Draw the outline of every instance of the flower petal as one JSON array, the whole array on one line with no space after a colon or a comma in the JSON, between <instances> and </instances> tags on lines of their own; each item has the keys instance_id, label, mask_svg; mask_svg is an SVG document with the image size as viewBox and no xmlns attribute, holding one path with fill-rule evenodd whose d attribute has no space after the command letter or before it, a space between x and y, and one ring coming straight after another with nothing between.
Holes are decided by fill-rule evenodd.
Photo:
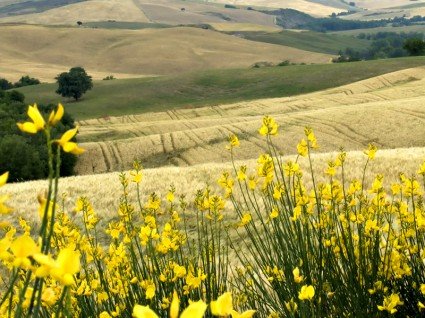
<instances>
[{"instance_id":1,"label":"flower petal","mask_svg":"<svg viewBox=\"0 0 425 318\"><path fill-rule=\"evenodd\" d=\"M37 128L37 130L41 130L44 129L45 123L45 121L43 117L39 111L36 104L33 105L35 106L29 106L28 111L28 116L33 120L34 124Z\"/></svg>"},{"instance_id":2,"label":"flower petal","mask_svg":"<svg viewBox=\"0 0 425 318\"><path fill-rule=\"evenodd\" d=\"M30 122L26 122L24 123L17 123L18 128L23 132L34 134L36 134L38 130L35 124Z\"/></svg>"},{"instance_id":3,"label":"flower petal","mask_svg":"<svg viewBox=\"0 0 425 318\"><path fill-rule=\"evenodd\" d=\"M0 175L0 187L6 184L7 181L9 176L9 172L5 172L4 174Z\"/></svg>"}]
</instances>

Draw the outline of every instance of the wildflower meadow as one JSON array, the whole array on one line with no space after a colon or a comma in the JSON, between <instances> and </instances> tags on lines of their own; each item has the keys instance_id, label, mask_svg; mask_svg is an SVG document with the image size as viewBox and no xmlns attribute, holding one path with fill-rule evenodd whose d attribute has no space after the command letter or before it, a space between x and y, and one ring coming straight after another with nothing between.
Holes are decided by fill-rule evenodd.
<instances>
[{"instance_id":1,"label":"wildflower meadow","mask_svg":"<svg viewBox=\"0 0 425 318\"><path fill-rule=\"evenodd\" d=\"M372 144L365 150L363 175L348 181L345 175L350 167L345 165L347 155L343 150L329 163L325 172L328 181L319 181L310 155L320 146L312 129L307 128L297 147L298 157L293 161L285 161L274 145L273 139L281 138L278 125L272 117L265 116L258 131L267 144L267 151L259 156L256 169L252 170L234 161L234 148L243 146L236 135L229 136L228 150L232 158L233 170L223 172L218 181L221 190L216 193L208 187L201 190L191 189L197 194L190 202L170 185L163 185L169 191L163 198L152 192L146 201L141 200L143 177L142 163L136 160L131 171L118 174L122 187L118 211L106 226L102 225L89 197L78 198L72 211L66 210L58 193L60 179L61 151L81 156L85 151L74 141L79 127L66 131L60 139L52 139L50 132L65 114L61 104L45 119L35 105L28 108L29 121L17 124L20 130L29 134L45 134L47 141L49 177L47 181L48 191L38 197L39 222L35 225L21 217L11 224L0 220L0 317L10 318L33 317L128 317L143 318L160 317L179 318L224 317L241 318L262 317L425 317L425 163L418 163L417 175L400 174L398 183L386 184L384 175L377 175L371 184L366 184L365 177L378 149ZM13 199L0 195L0 216L13 213ZM0 170L0 187L7 183L8 173ZM299 160L307 160L310 164L306 171L301 170ZM131 201L128 194L136 191L137 200ZM230 213L237 214L238 220L229 217Z\"/></svg>"}]
</instances>

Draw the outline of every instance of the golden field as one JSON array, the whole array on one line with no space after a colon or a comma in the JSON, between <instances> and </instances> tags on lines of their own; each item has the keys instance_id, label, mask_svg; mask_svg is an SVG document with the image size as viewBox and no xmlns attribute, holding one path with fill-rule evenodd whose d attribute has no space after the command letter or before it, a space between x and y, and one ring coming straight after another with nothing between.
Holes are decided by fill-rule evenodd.
<instances>
[{"instance_id":1,"label":"golden field","mask_svg":"<svg viewBox=\"0 0 425 318\"><path fill-rule=\"evenodd\" d=\"M245 0L214 0L214 2L218 3L238 5L243 6L254 6L272 8L288 8L293 9L304 12L311 15L318 16L328 16L335 12L340 12L345 10L336 8L329 5L325 5L310 1L304 0Z\"/></svg>"},{"instance_id":2,"label":"golden field","mask_svg":"<svg viewBox=\"0 0 425 318\"><path fill-rule=\"evenodd\" d=\"M7 17L0 19L0 21L4 23L11 22L16 22L32 24L51 25L76 25L77 21L82 21L86 22L112 20L134 22L148 22L148 19L140 9L136 6L132 0L91 0L72 4L52 9L39 13L38 13Z\"/></svg>"},{"instance_id":3,"label":"golden field","mask_svg":"<svg viewBox=\"0 0 425 318\"><path fill-rule=\"evenodd\" d=\"M11 26L2 26L0 33L1 50L0 59L8 62L0 65L0 72L12 80L20 77L23 72L46 81L54 81L54 77L62 71L66 71L72 66L83 65L88 72L99 78L106 74L122 78L127 77L173 74L204 69L234 67L247 67L258 61L266 61L279 62L286 59L300 63L325 63L330 61L331 55L310 52L284 46L254 42L208 30L185 27L161 29L127 30L115 30L30 26Z\"/></svg>"},{"instance_id":4,"label":"golden field","mask_svg":"<svg viewBox=\"0 0 425 318\"><path fill-rule=\"evenodd\" d=\"M142 200L146 200L150 194L154 192L162 196L166 195L170 186L174 185L176 189L176 197L184 194L189 201L193 200L197 189L203 189L208 185L216 191L220 191L217 182L223 171L233 172L231 162L195 165L190 167L166 167L143 170L143 181L141 185L141 194ZM63 178L59 182L59 197L65 194L63 202L60 198L60 204L64 203L68 211L73 210L76 200L82 196L89 198L96 212L107 220L116 216L122 189L117 171L112 173L96 174ZM383 174L386 188L398 181L399 173L403 172L408 176L415 174L425 158L425 147L415 148L411 147L386 150L378 150L376 158L368 167L366 182L371 183L377 174ZM44 193L47 189L47 181L42 180L13 184L8 184L0 190L0 194L8 194L15 213L9 217L15 218L19 215L24 216L28 219L37 220L37 196ZM346 180L361 179L365 162L367 158L362 151L352 151L347 153L346 174ZM336 158L337 152L313 154L313 160L317 180L324 183L329 177L324 174L328 161ZM247 165L250 172L254 172L257 163L255 159L235 162L238 169L240 165ZM308 162L307 158L300 158L299 162L302 169L307 172ZM241 140L241 148L237 149L238 153L247 151L247 143ZM281 133L276 139L289 140L282 126ZM129 195L131 200L136 201L136 190L131 188ZM296 155L283 157L283 161L296 160ZM309 174L305 174L306 185L310 187L311 178ZM228 151L223 156L223 160L230 161L230 155ZM319 145L326 141L318 139ZM260 155L260 151L251 155ZM225 207L231 209L230 205ZM228 215L231 218L237 217Z\"/></svg>"},{"instance_id":5,"label":"golden field","mask_svg":"<svg viewBox=\"0 0 425 318\"><path fill-rule=\"evenodd\" d=\"M274 17L261 12L242 9L238 10L226 8L221 4L217 4L203 1L165 0L136 0L135 2L148 18L151 22L162 23L173 25L186 24L219 23L250 23L267 26L275 26ZM183 7L185 10L181 11Z\"/></svg>"},{"instance_id":6,"label":"golden field","mask_svg":"<svg viewBox=\"0 0 425 318\"><path fill-rule=\"evenodd\" d=\"M424 143L425 127L424 123L425 113L423 109L425 89L425 68L421 67L396 72L325 91L292 97L258 100L228 105L191 109L172 110L158 113L105 118L81 121L79 139L87 153L79 159L77 170L79 174L88 174L118 171L128 169L135 158L141 160L146 167L175 166L188 166L210 162L219 163L227 160L225 146L229 134L234 133L245 143L243 151L236 153L236 159L252 159L261 151L265 150L265 144L257 134L258 124L264 114L272 115L281 125L285 137L276 141L277 147L285 154L292 154L296 152L295 147L305 126L311 126L321 142L320 152L336 151L341 145L347 150L361 150L369 143L373 142L380 148L390 149L394 148L425 147Z\"/></svg>"},{"instance_id":7,"label":"golden field","mask_svg":"<svg viewBox=\"0 0 425 318\"><path fill-rule=\"evenodd\" d=\"M223 32L265 32L269 33L280 32L282 29L276 26L267 26L249 23L212 23L210 24L215 30Z\"/></svg>"}]
</instances>

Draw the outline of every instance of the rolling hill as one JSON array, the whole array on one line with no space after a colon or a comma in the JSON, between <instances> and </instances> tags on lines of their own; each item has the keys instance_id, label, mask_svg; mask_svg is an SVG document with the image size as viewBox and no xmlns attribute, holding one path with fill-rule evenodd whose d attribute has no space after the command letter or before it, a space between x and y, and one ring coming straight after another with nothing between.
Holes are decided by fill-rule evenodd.
<instances>
[{"instance_id":1,"label":"rolling hill","mask_svg":"<svg viewBox=\"0 0 425 318\"><path fill-rule=\"evenodd\" d=\"M328 16L335 12L336 13L346 11L341 4L334 6L327 3L332 3L332 1L319 1L297 0L214 0L215 3L229 4L241 6L252 6L266 8L288 8L298 10L314 16Z\"/></svg>"},{"instance_id":2,"label":"rolling hill","mask_svg":"<svg viewBox=\"0 0 425 318\"><path fill-rule=\"evenodd\" d=\"M79 120L86 119L125 115L135 115L148 112L171 111L184 108L191 109L202 107L275 97L293 96L330 88L369 78L389 72L425 65L425 57L392 59L350 63L344 63L313 65L294 65L282 67L269 67L199 71L178 75L139 79L132 79L96 82L93 89L86 94L82 100L77 103L61 97L55 93L56 84L46 84L24 87L19 90L25 94L27 103L56 103L61 100L72 115ZM105 135L98 138L106 138Z\"/></svg>"},{"instance_id":3,"label":"rolling hill","mask_svg":"<svg viewBox=\"0 0 425 318\"><path fill-rule=\"evenodd\" d=\"M110 20L127 21L148 22L148 18L143 13L134 3L132 0L91 0L76 3L55 8L39 13L26 14L2 18L0 21L4 23L11 22L17 23L16 22L32 24L51 25L76 25L77 21L85 21L83 22Z\"/></svg>"},{"instance_id":4,"label":"rolling hill","mask_svg":"<svg viewBox=\"0 0 425 318\"><path fill-rule=\"evenodd\" d=\"M237 151L236 159L252 159L254 154L264 150L266 145L256 133L263 114L272 114L283 127L285 138L275 138L279 148L284 154L292 154L305 126L312 126L321 142L320 152L332 151L342 146L347 150L360 150L373 141L379 148L416 147L425 147L424 139L420 137L425 135L425 112L423 108L425 92L425 67L420 67L391 73L333 89L294 97L267 99L195 109L170 110L165 112L90 120L80 122L81 128L80 140L96 139L100 142L81 143L89 151L79 159L77 171L81 174L88 174L111 171L118 171L129 167L134 159L138 158L148 167L156 167L168 165L184 166L210 162L221 162L227 157L224 147L229 134L236 133L245 144L243 151Z\"/></svg>"},{"instance_id":5,"label":"rolling hill","mask_svg":"<svg viewBox=\"0 0 425 318\"><path fill-rule=\"evenodd\" d=\"M330 62L331 56L282 46L249 41L208 30L182 27L178 28L131 30L114 30L31 26L13 26L3 26L0 30L0 42L2 43L0 73L4 77L14 80L25 74L51 82L57 74L74 66L82 66L97 77L96 72L113 74L119 77L130 77L152 75L164 75L205 69L235 67L248 67L256 62L263 61L279 62L287 59L293 62L318 63Z\"/></svg>"}]
</instances>

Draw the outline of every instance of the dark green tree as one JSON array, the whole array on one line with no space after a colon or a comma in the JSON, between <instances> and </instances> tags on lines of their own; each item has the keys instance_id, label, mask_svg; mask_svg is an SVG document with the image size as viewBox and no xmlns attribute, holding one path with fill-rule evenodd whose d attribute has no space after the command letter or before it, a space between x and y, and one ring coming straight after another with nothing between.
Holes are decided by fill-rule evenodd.
<instances>
[{"instance_id":1,"label":"dark green tree","mask_svg":"<svg viewBox=\"0 0 425 318\"><path fill-rule=\"evenodd\" d=\"M59 85L56 93L64 97L71 97L78 101L84 93L85 93L93 87L92 77L87 74L83 67L74 67L69 70L69 72L65 72L58 75L56 78L58 85Z\"/></svg>"},{"instance_id":2,"label":"dark green tree","mask_svg":"<svg viewBox=\"0 0 425 318\"><path fill-rule=\"evenodd\" d=\"M19 87L29 86L32 85L36 85L40 84L40 81L38 79L30 77L27 74L26 76L22 76L19 81L14 84L14 87L18 88Z\"/></svg>"},{"instance_id":3,"label":"dark green tree","mask_svg":"<svg viewBox=\"0 0 425 318\"><path fill-rule=\"evenodd\" d=\"M3 78L0 78L0 89L2 90L6 90L10 89L14 87L12 83L7 80Z\"/></svg>"},{"instance_id":4,"label":"dark green tree","mask_svg":"<svg viewBox=\"0 0 425 318\"><path fill-rule=\"evenodd\" d=\"M425 41L421 40L423 39L416 38L412 38L406 40L403 47L407 52L408 50L409 55L414 56L418 56L425 55Z\"/></svg>"}]
</instances>

